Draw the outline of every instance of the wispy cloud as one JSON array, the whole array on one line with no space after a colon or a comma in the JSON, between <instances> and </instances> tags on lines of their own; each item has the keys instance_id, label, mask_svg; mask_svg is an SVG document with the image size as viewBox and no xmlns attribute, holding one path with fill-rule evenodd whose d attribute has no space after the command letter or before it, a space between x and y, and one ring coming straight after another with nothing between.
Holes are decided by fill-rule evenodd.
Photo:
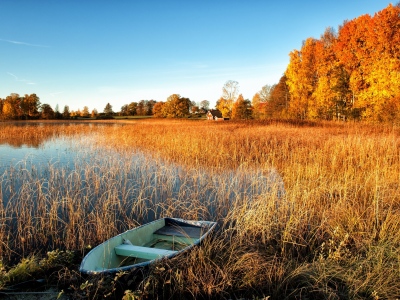
<instances>
[{"instance_id":1,"label":"wispy cloud","mask_svg":"<svg viewBox=\"0 0 400 300\"><path fill-rule=\"evenodd\" d=\"M25 82L27 82L27 84L31 84L32 85L37 84L30 81L32 80L20 79L15 75L9 72L7 72L8 74L14 77L16 81Z\"/></svg>"},{"instance_id":2,"label":"wispy cloud","mask_svg":"<svg viewBox=\"0 0 400 300\"><path fill-rule=\"evenodd\" d=\"M2 41L10 43L24 45L38 47L42 47L49 48L49 46L41 45L32 44L28 43L15 41L3 39L0 39L0 41Z\"/></svg>"},{"instance_id":3,"label":"wispy cloud","mask_svg":"<svg viewBox=\"0 0 400 300\"><path fill-rule=\"evenodd\" d=\"M8 74L12 76L18 81L19 81L17 76L16 76L13 74L9 72L7 72Z\"/></svg>"},{"instance_id":4,"label":"wispy cloud","mask_svg":"<svg viewBox=\"0 0 400 300\"><path fill-rule=\"evenodd\" d=\"M54 97L55 95L60 94L65 92L63 90L62 92L50 93L50 95Z\"/></svg>"}]
</instances>

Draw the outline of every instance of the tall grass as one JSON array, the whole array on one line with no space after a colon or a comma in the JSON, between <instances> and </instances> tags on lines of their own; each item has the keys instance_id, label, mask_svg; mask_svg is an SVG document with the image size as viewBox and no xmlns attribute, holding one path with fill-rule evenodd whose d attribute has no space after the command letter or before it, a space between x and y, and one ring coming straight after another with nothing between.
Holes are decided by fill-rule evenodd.
<instances>
[{"instance_id":1,"label":"tall grass","mask_svg":"<svg viewBox=\"0 0 400 300\"><path fill-rule=\"evenodd\" d=\"M276 299L309 297L320 298L395 298L400 292L399 227L400 131L393 127L343 123L290 121L206 122L148 120L115 127L109 126L98 127L57 125L37 127L22 132L12 128L1 131L0 138L45 139L59 138L70 142L76 155L75 164L61 167L55 163L39 171L25 161L1 174L2 197L0 237L2 259L14 259L20 255L25 256L40 249L80 249L89 244L93 246L121 232L154 218L170 216L192 219L220 220L221 228L218 237L185 256L166 262L164 268L157 268L138 288L144 293L154 292L165 297L218 297L248 295L271 296ZM278 178L277 173L283 178L285 193Z\"/></svg>"}]
</instances>

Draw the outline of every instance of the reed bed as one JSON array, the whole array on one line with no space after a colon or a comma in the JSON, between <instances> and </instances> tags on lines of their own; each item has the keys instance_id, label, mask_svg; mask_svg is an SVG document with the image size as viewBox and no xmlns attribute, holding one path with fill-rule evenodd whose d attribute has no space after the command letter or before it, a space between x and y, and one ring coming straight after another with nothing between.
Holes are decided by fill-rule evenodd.
<instances>
[{"instance_id":1,"label":"reed bed","mask_svg":"<svg viewBox=\"0 0 400 300\"><path fill-rule=\"evenodd\" d=\"M92 126L59 124L36 126L22 130L6 126L0 133L0 139L45 140L60 139L70 144L75 162L63 166L58 163L38 166L25 161L9 167L1 174L0 256L10 263L35 252L57 249L82 249L89 245L94 246L119 233L154 218L168 216L196 219L219 220L221 227L213 239L189 254L158 265L140 283L124 284L126 289L137 290L142 297L169 298L255 297L337 299L347 298L394 299L400 295L399 228L400 131L393 126L346 123L277 120L215 123L196 121L145 120L126 123L122 126ZM99 296L99 285L87 295ZM118 298L118 290L113 295Z\"/></svg>"}]
</instances>

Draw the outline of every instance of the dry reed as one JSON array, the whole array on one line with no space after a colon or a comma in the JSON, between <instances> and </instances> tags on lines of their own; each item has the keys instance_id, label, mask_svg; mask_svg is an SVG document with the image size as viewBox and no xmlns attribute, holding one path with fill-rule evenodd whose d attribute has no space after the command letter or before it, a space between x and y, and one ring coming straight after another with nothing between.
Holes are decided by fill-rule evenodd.
<instances>
[{"instance_id":1,"label":"dry reed","mask_svg":"<svg viewBox=\"0 0 400 300\"><path fill-rule=\"evenodd\" d=\"M399 220L400 136L398 128L346 123L286 121L211 122L147 120L130 122L122 126L69 126L61 124L20 130L11 128L1 131L0 139L20 138L24 140L61 139L73 144L71 151L76 153L75 164L66 168L56 164L45 166L44 173L25 163L8 169L1 176L3 206L1 210L0 247L2 259L10 259L18 255L25 256L39 249L80 249L89 244L93 246L122 231L154 218L169 216L197 219L222 220L218 237L186 256L167 262L164 268L155 270L139 287L147 296L150 289L165 297L219 297L247 295L271 296L275 298L301 298L303 294L316 298L395 298L400 290L399 247L400 235ZM285 189L283 194L280 180L272 179L275 171L282 177Z\"/></svg>"}]
</instances>

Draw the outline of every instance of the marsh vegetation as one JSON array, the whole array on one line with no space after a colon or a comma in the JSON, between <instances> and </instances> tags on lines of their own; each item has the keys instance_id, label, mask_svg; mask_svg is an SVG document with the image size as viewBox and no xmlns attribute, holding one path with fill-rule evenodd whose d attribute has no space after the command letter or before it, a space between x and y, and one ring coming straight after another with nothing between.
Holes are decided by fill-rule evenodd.
<instances>
[{"instance_id":1,"label":"marsh vegetation","mask_svg":"<svg viewBox=\"0 0 400 300\"><path fill-rule=\"evenodd\" d=\"M400 293L399 226L400 131L392 126L348 123L278 120L222 122L197 122L181 120L144 120L127 122L122 126L96 126L59 124L22 127L3 125L0 135L1 143L18 140L40 146L47 141L59 141L67 145L70 158L66 164L56 160L38 165L25 160L1 166L1 187L0 252L4 265L12 265L33 254L40 256L56 249L84 251L125 230L163 216L219 221L220 228L211 239L192 252L164 262L150 270L138 281L126 274L119 274L120 283L111 285L109 297L120 297L124 290L131 290L144 297L164 298L217 297L271 297L275 299L309 297L323 299L356 298L393 298ZM92 298L100 296L106 291L104 279L82 279L70 265L57 271L60 286L85 286L73 292ZM7 278L7 268L2 270L2 279Z\"/></svg>"}]
</instances>

